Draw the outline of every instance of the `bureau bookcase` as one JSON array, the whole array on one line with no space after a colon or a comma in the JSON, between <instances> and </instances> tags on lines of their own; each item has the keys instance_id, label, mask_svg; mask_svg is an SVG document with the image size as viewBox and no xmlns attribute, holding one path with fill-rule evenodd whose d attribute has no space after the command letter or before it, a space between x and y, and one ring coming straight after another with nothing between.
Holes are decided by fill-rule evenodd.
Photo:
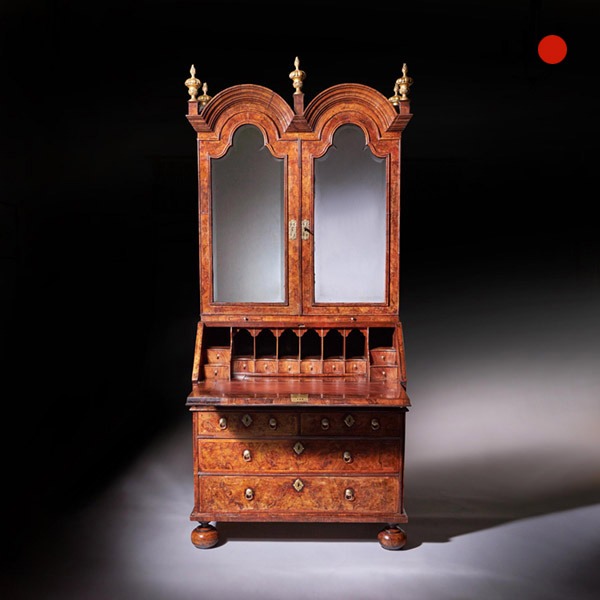
<instances>
[{"instance_id":1,"label":"bureau bookcase","mask_svg":"<svg viewBox=\"0 0 600 600\"><path fill-rule=\"evenodd\" d=\"M410 403L407 393L403 334L399 311L400 167L401 136L411 117L408 93L411 82L405 64L389 98L363 84L338 84L319 93L304 107L304 75L297 58L290 76L293 90L291 105L267 87L252 84L234 85L211 97L193 69L186 83L190 96L187 118L197 135L200 299L191 388L186 404L192 414L194 495L192 543L200 549L217 545L219 521L380 523L377 539L383 548L394 550L405 546L404 469L405 418Z\"/></svg>"}]
</instances>

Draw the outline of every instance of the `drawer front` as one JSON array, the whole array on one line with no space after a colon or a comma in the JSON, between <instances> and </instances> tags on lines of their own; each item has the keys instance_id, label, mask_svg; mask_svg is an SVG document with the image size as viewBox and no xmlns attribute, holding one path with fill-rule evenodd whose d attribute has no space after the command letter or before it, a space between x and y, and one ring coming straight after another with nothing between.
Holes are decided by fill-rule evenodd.
<instances>
[{"instance_id":1,"label":"drawer front","mask_svg":"<svg viewBox=\"0 0 600 600\"><path fill-rule=\"evenodd\" d=\"M385 347L378 347L380 348L375 348L370 351L371 360L373 365L398 365L397 354L395 348Z\"/></svg>"},{"instance_id":2,"label":"drawer front","mask_svg":"<svg viewBox=\"0 0 600 600\"><path fill-rule=\"evenodd\" d=\"M366 374L367 370L367 361L364 359L347 359L345 366L345 370L347 374Z\"/></svg>"},{"instance_id":3,"label":"drawer front","mask_svg":"<svg viewBox=\"0 0 600 600\"><path fill-rule=\"evenodd\" d=\"M397 477L332 477L256 476L199 476L199 501L198 512L276 511L305 512L337 511L352 512L375 512L390 513L398 511L399 501L399 481Z\"/></svg>"},{"instance_id":4,"label":"drawer front","mask_svg":"<svg viewBox=\"0 0 600 600\"><path fill-rule=\"evenodd\" d=\"M207 357L208 363L215 364L229 364L231 357L231 351L229 347L215 347L217 346L207 348Z\"/></svg>"},{"instance_id":5,"label":"drawer front","mask_svg":"<svg viewBox=\"0 0 600 600\"><path fill-rule=\"evenodd\" d=\"M233 373L255 373L255 363L254 359L234 358L233 361Z\"/></svg>"},{"instance_id":6,"label":"drawer front","mask_svg":"<svg viewBox=\"0 0 600 600\"><path fill-rule=\"evenodd\" d=\"M206 364L204 367L204 374L206 379L230 379L230 369L229 365Z\"/></svg>"},{"instance_id":7,"label":"drawer front","mask_svg":"<svg viewBox=\"0 0 600 600\"><path fill-rule=\"evenodd\" d=\"M298 374L300 371L300 363L298 359L280 359L278 363L278 369L279 373Z\"/></svg>"},{"instance_id":8,"label":"drawer front","mask_svg":"<svg viewBox=\"0 0 600 600\"><path fill-rule=\"evenodd\" d=\"M303 359L300 366L301 372L305 374L321 374L323 370L322 367L322 363L320 359Z\"/></svg>"},{"instance_id":9,"label":"drawer front","mask_svg":"<svg viewBox=\"0 0 600 600\"><path fill-rule=\"evenodd\" d=\"M266 358L256 359L255 368L256 373L271 373L269 374L277 373L278 367L276 359Z\"/></svg>"},{"instance_id":10,"label":"drawer front","mask_svg":"<svg viewBox=\"0 0 600 600\"><path fill-rule=\"evenodd\" d=\"M323 372L327 374L344 374L344 359L325 359L323 363Z\"/></svg>"},{"instance_id":11,"label":"drawer front","mask_svg":"<svg viewBox=\"0 0 600 600\"><path fill-rule=\"evenodd\" d=\"M282 440L241 440L198 439L197 466L199 471L215 473L276 473L301 472L397 473L400 469L400 456L401 450L399 441L389 441L378 440L368 441L351 439L339 440L302 439Z\"/></svg>"},{"instance_id":12,"label":"drawer front","mask_svg":"<svg viewBox=\"0 0 600 600\"><path fill-rule=\"evenodd\" d=\"M277 413L260 412L198 411L194 413L196 424L196 434L200 436L207 436L228 438L233 437L268 437L297 435L299 426L299 416L294 413L275 412Z\"/></svg>"},{"instance_id":13,"label":"drawer front","mask_svg":"<svg viewBox=\"0 0 600 600\"><path fill-rule=\"evenodd\" d=\"M383 365L378 367L371 367L371 381L398 381L399 377L398 371L398 367L390 366L384 367Z\"/></svg>"},{"instance_id":14,"label":"drawer front","mask_svg":"<svg viewBox=\"0 0 600 600\"><path fill-rule=\"evenodd\" d=\"M346 412L314 412L301 414L301 435L316 435L329 436L333 435L356 436L374 436L397 437L401 435L403 419L403 414L388 412L359 412L350 410Z\"/></svg>"}]
</instances>

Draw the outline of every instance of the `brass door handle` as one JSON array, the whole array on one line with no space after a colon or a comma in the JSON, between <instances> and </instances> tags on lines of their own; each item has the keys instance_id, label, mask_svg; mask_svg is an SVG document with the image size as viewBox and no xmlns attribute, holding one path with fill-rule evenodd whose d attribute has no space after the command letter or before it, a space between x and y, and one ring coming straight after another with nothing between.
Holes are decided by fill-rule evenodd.
<instances>
[{"instance_id":1,"label":"brass door handle","mask_svg":"<svg viewBox=\"0 0 600 600\"><path fill-rule=\"evenodd\" d=\"M351 463L353 460L353 458L350 452L348 451L344 451L343 456L343 460L347 463Z\"/></svg>"},{"instance_id":2,"label":"brass door handle","mask_svg":"<svg viewBox=\"0 0 600 600\"><path fill-rule=\"evenodd\" d=\"M329 420L330 419L324 418L322 419L321 420L321 428L324 430L328 430L330 426L330 424Z\"/></svg>"},{"instance_id":3,"label":"brass door handle","mask_svg":"<svg viewBox=\"0 0 600 600\"><path fill-rule=\"evenodd\" d=\"M274 418L270 418L269 423L270 428L272 429L276 429L278 424L276 419Z\"/></svg>"},{"instance_id":4,"label":"brass door handle","mask_svg":"<svg viewBox=\"0 0 600 600\"><path fill-rule=\"evenodd\" d=\"M347 488L345 491L344 496L347 501L354 501L355 499L355 493L353 489L351 488Z\"/></svg>"},{"instance_id":5,"label":"brass door handle","mask_svg":"<svg viewBox=\"0 0 600 600\"><path fill-rule=\"evenodd\" d=\"M247 449L243 451L243 457L244 461L249 462L253 459L252 458L250 450Z\"/></svg>"},{"instance_id":6,"label":"brass door handle","mask_svg":"<svg viewBox=\"0 0 600 600\"><path fill-rule=\"evenodd\" d=\"M225 417L221 417L218 424L220 429L222 430L227 429L227 420Z\"/></svg>"},{"instance_id":7,"label":"brass door handle","mask_svg":"<svg viewBox=\"0 0 600 600\"><path fill-rule=\"evenodd\" d=\"M254 496L254 490L251 488L247 488L245 491L245 498L248 500L253 500Z\"/></svg>"}]
</instances>

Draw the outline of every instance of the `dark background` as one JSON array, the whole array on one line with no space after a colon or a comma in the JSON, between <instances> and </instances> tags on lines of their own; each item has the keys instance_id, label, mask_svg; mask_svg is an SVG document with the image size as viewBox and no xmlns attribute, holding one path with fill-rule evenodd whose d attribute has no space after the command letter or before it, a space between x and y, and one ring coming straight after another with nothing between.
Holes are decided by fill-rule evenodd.
<instances>
[{"instance_id":1,"label":"dark background","mask_svg":"<svg viewBox=\"0 0 600 600\"><path fill-rule=\"evenodd\" d=\"M193 62L210 95L234 84L250 83L267 86L292 102L291 72L295 55L306 72L305 102L330 85L347 82L366 83L390 97L405 61L415 82L411 90L413 119L404 133L402 196L402 321L410 326L412 308L433 298L454 297L476 305L478 289L532 284L583 287L600 282L596 183L599 97L596 70L599 5L594 1L440 1L345 4L341 2L103 1L4 1L0 7L2 158L0 213L0 297L4 482L2 521L6 548L14 559L101 491L162 429L185 412L198 310L195 135L186 118L188 93L184 83ZM550 33L562 36L569 46L566 59L558 65L545 65L537 55L538 40Z\"/></svg>"}]
</instances>

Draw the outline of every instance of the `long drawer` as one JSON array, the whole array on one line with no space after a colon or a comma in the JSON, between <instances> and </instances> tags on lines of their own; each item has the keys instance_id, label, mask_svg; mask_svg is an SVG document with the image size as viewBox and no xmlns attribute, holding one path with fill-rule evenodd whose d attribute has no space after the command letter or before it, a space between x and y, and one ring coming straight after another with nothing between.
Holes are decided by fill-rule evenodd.
<instances>
[{"instance_id":1,"label":"long drawer","mask_svg":"<svg viewBox=\"0 0 600 600\"><path fill-rule=\"evenodd\" d=\"M373 512L392 513L398 511L399 499L399 481L397 477L367 477L271 476L211 476L201 475L199 479L199 503L198 510L202 512L275 511L306 512L336 511L355 512Z\"/></svg>"},{"instance_id":2,"label":"long drawer","mask_svg":"<svg viewBox=\"0 0 600 600\"><path fill-rule=\"evenodd\" d=\"M197 441L197 465L199 471L214 473L245 473L330 472L397 473L400 469L401 448L399 440L376 440L338 439L330 440L314 439L260 440L201 439Z\"/></svg>"}]
</instances>

